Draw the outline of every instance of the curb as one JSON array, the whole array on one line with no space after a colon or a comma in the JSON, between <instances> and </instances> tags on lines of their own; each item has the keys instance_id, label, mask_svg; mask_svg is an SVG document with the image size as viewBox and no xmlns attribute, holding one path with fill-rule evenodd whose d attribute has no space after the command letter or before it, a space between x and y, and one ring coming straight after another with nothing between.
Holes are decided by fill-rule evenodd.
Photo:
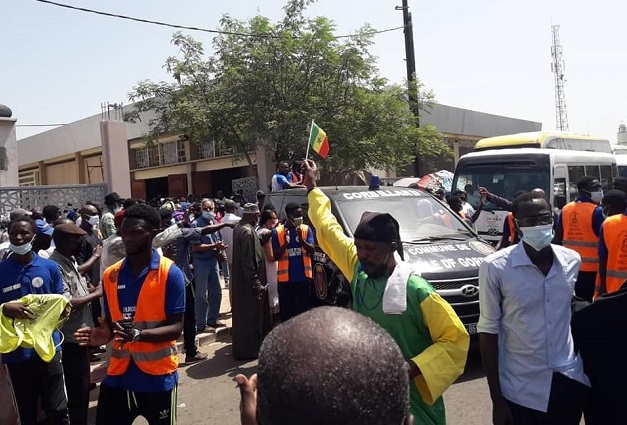
<instances>
[{"instance_id":1,"label":"curb","mask_svg":"<svg viewBox=\"0 0 627 425\"><path fill-rule=\"evenodd\" d=\"M230 327L224 327L222 328L217 328L216 332L208 333L200 333L196 335L196 345L199 347L203 345L225 340L229 338L230 334ZM184 344L182 340L178 340L177 343L177 348L180 354L184 352Z\"/></svg>"}]
</instances>

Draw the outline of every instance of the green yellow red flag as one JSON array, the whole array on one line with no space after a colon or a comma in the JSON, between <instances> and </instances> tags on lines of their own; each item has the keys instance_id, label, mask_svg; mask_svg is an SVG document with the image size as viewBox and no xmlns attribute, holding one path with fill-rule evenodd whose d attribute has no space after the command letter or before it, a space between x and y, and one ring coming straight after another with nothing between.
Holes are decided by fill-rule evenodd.
<instances>
[{"instance_id":1,"label":"green yellow red flag","mask_svg":"<svg viewBox=\"0 0 627 425\"><path fill-rule=\"evenodd\" d=\"M309 144L312 149L319 155L323 158L327 157L329 153L329 145L328 138L324 130L322 130L312 119L310 134Z\"/></svg>"}]
</instances>

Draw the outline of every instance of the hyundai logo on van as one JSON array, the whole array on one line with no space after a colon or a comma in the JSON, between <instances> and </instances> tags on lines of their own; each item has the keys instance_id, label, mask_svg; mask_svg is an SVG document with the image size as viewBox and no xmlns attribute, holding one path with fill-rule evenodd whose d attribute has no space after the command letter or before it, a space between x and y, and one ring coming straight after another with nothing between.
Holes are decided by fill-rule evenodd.
<instances>
[{"instance_id":1,"label":"hyundai logo on van","mask_svg":"<svg viewBox=\"0 0 627 425\"><path fill-rule=\"evenodd\" d=\"M463 286L460 289L463 296L470 298L475 296L479 293L479 289L478 286L468 284Z\"/></svg>"}]
</instances>

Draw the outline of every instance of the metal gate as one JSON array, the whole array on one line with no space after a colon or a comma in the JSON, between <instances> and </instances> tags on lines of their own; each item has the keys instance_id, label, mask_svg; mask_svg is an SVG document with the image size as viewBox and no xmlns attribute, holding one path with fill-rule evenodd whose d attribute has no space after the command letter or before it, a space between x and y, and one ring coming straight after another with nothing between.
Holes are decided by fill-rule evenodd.
<instances>
[{"instance_id":1,"label":"metal gate","mask_svg":"<svg viewBox=\"0 0 627 425\"><path fill-rule=\"evenodd\" d=\"M88 201L93 201L102 204L107 190L107 184L84 184L80 185L54 185L34 186L12 187L0 187L0 214L7 214L17 208L23 208L29 210L36 207L42 208L47 205L57 205L62 211L69 208L78 208Z\"/></svg>"}]
</instances>

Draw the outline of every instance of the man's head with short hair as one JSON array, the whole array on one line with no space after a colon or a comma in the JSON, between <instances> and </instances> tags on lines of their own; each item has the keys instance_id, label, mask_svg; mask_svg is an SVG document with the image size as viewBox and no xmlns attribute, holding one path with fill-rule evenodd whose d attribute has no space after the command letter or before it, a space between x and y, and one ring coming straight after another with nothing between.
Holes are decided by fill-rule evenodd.
<instances>
[{"instance_id":1,"label":"man's head with short hair","mask_svg":"<svg viewBox=\"0 0 627 425\"><path fill-rule=\"evenodd\" d=\"M404 358L395 342L385 330L368 318L346 309L335 307L320 307L297 316L275 328L265 339L260 350L257 386L257 423L264 425L351 425L355 424L386 425L402 424L408 413L408 378Z\"/></svg>"},{"instance_id":2,"label":"man's head with short hair","mask_svg":"<svg viewBox=\"0 0 627 425\"><path fill-rule=\"evenodd\" d=\"M54 205L46 205L43 209L43 214L44 218L47 222L51 224L60 217L60 209L58 206Z\"/></svg>"},{"instance_id":3,"label":"man's head with short hair","mask_svg":"<svg viewBox=\"0 0 627 425\"><path fill-rule=\"evenodd\" d=\"M625 177L618 177L614 180L613 184L613 188L619 190L624 191L622 192L627 193L627 178Z\"/></svg>"},{"instance_id":4,"label":"man's head with short hair","mask_svg":"<svg viewBox=\"0 0 627 425\"><path fill-rule=\"evenodd\" d=\"M234 214L236 211L236 204L234 200L228 199L224 202L224 207L226 212Z\"/></svg>"},{"instance_id":5,"label":"man's head with short hair","mask_svg":"<svg viewBox=\"0 0 627 425\"><path fill-rule=\"evenodd\" d=\"M609 216L624 213L627 207L627 200L624 192L614 189L607 192L602 198L601 205L606 216Z\"/></svg>"},{"instance_id":6,"label":"man's head with short hair","mask_svg":"<svg viewBox=\"0 0 627 425\"><path fill-rule=\"evenodd\" d=\"M159 212L156 208L143 204L136 204L125 210L124 217L121 227L121 235L127 255L130 257L152 249L152 242L157 232L161 226L161 217Z\"/></svg>"},{"instance_id":7,"label":"man's head with short hair","mask_svg":"<svg viewBox=\"0 0 627 425\"><path fill-rule=\"evenodd\" d=\"M290 166L288 162L286 161L281 161L277 163L277 169L280 174L287 175L290 171Z\"/></svg>"},{"instance_id":8,"label":"man's head with short hair","mask_svg":"<svg viewBox=\"0 0 627 425\"><path fill-rule=\"evenodd\" d=\"M580 191L590 192L596 190L601 190L601 185L597 178L593 176L582 176L577 182L577 189Z\"/></svg>"}]
</instances>

